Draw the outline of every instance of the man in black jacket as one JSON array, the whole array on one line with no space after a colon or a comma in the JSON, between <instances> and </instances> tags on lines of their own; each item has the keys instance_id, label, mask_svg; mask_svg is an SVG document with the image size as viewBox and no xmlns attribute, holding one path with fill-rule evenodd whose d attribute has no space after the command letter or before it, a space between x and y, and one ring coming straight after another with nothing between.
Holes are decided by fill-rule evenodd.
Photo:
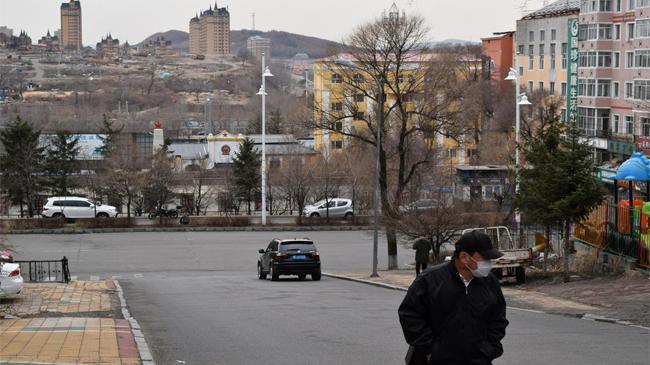
<instances>
[{"instance_id":1,"label":"man in black jacket","mask_svg":"<svg viewBox=\"0 0 650 365\"><path fill-rule=\"evenodd\" d=\"M497 278L490 274L491 260L501 257L502 253L494 249L489 236L477 231L472 231L464 235L458 240L452 261L436 266L417 277L409 289L398 311L401 325L407 342L412 347L410 364L449 365L486 365L502 355L503 351L501 341L505 335L505 330L508 324L506 317L506 304Z\"/></svg>"}]
</instances>

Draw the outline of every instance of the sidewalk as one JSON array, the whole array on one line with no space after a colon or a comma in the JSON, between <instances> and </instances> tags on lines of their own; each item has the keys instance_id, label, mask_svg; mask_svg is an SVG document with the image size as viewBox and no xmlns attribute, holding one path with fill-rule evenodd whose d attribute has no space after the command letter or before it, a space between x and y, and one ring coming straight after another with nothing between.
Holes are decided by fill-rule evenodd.
<instances>
[{"instance_id":1,"label":"sidewalk","mask_svg":"<svg viewBox=\"0 0 650 365\"><path fill-rule=\"evenodd\" d=\"M26 284L22 294L18 298L0 301L0 311L7 314L6 319L0 319L0 364L95 364L136 365L142 364L129 321L121 318L120 305L113 282L109 281L80 281L67 284L55 283Z\"/></svg>"},{"instance_id":2,"label":"sidewalk","mask_svg":"<svg viewBox=\"0 0 650 365\"><path fill-rule=\"evenodd\" d=\"M650 327L650 281L647 276L640 275L631 277L599 277L566 283L538 280L522 285L506 282L501 285L508 306L581 318L587 318ZM391 287L406 290L415 278L415 270L397 270L393 271L379 271L379 278L371 278L367 272L338 272L332 274L346 278L380 284L385 284Z\"/></svg>"}]
</instances>

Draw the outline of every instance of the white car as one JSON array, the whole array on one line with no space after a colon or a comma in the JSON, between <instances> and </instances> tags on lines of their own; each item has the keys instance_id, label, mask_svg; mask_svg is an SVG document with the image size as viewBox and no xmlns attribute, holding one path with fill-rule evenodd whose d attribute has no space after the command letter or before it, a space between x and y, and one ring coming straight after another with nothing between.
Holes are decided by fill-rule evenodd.
<instances>
[{"instance_id":1,"label":"white car","mask_svg":"<svg viewBox=\"0 0 650 365\"><path fill-rule=\"evenodd\" d=\"M352 203L352 200L348 199L334 198L329 200L327 204L325 200L322 200L311 205L306 206L303 211L303 215L306 217L315 218L328 216L334 218L352 218L354 214Z\"/></svg>"},{"instance_id":2,"label":"white car","mask_svg":"<svg viewBox=\"0 0 650 365\"><path fill-rule=\"evenodd\" d=\"M43 207L41 215L47 218L92 218L96 217L101 218L116 217L118 213L117 208L113 206L97 204L89 199L81 197L50 197Z\"/></svg>"},{"instance_id":3,"label":"white car","mask_svg":"<svg viewBox=\"0 0 650 365\"><path fill-rule=\"evenodd\" d=\"M20 293L23 287L23 279L21 275L20 268L19 264L8 262L3 261L2 258L5 257L1 251L0 253L0 298L14 296Z\"/></svg>"}]
</instances>

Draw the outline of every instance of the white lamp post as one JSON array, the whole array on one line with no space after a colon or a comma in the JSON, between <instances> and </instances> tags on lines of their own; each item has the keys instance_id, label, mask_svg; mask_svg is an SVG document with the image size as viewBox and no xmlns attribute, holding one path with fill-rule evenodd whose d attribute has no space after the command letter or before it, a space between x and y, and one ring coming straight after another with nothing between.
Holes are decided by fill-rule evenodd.
<instances>
[{"instance_id":1,"label":"white lamp post","mask_svg":"<svg viewBox=\"0 0 650 365\"><path fill-rule=\"evenodd\" d=\"M261 173L262 177L261 190L262 207L261 205L262 215L262 225L266 225L266 149L265 151L266 137L265 133L266 127L266 120L265 101L267 93L266 92L266 77L272 77L273 75L270 70L266 65L265 60L265 54L262 52L262 85L257 95L262 95L262 152Z\"/></svg>"},{"instance_id":2,"label":"white lamp post","mask_svg":"<svg viewBox=\"0 0 650 365\"><path fill-rule=\"evenodd\" d=\"M515 68L511 68L508 75L504 80L511 80L515 81L515 102L516 106L515 135L516 133L515 140L516 144L515 149L515 160L516 178L515 193L519 194L519 179L520 157L520 105L532 105L525 94L520 92L520 77L518 69L519 65L518 60L519 52L517 52L515 58ZM518 209L515 212L515 218L517 231L521 234L521 215Z\"/></svg>"}]
</instances>

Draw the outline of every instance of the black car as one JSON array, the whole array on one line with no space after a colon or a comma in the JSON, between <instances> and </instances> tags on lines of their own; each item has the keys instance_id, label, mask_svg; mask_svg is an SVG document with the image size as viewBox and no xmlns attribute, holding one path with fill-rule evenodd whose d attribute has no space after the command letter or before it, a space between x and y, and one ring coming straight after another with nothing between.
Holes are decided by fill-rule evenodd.
<instances>
[{"instance_id":1,"label":"black car","mask_svg":"<svg viewBox=\"0 0 650 365\"><path fill-rule=\"evenodd\" d=\"M312 241L308 239L285 239L287 240L274 239L269 244L267 248L258 250L261 255L258 261L258 273L259 279L266 279L267 275L270 275L272 281L277 281L280 275L297 275L300 279L304 279L308 273L314 281L321 280L321 267L320 256L316 247Z\"/></svg>"}]
</instances>

